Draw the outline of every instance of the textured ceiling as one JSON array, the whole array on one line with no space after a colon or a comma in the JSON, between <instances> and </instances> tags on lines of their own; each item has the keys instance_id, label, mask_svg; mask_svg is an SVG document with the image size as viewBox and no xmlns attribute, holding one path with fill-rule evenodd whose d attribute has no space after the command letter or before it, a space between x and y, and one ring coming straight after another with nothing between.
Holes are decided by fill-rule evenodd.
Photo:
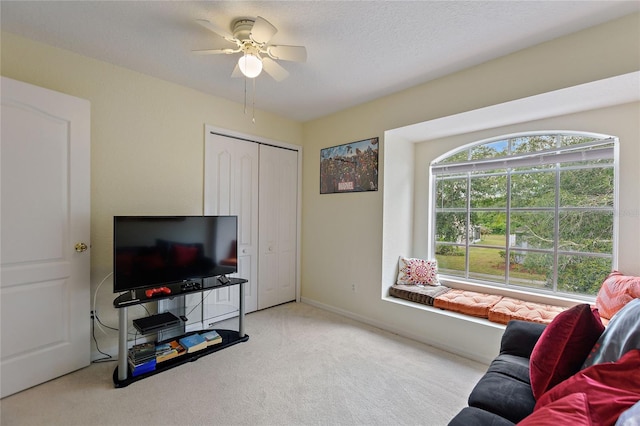
<instances>
[{"instance_id":1,"label":"textured ceiling","mask_svg":"<svg viewBox=\"0 0 640 426\"><path fill-rule=\"evenodd\" d=\"M640 10L639 1L262 1L258 2L228 1L193 2L189 1L2 1L0 5L1 29L13 33L241 103L244 99L244 79L230 78L238 56L221 55L201 56L192 54L190 50L227 47L228 43L196 23L195 19L207 19L227 29L235 18L262 16L280 29L271 41L276 44L305 45L308 52L307 63L280 62L291 74L285 81L277 82L264 73L256 79L255 107L299 121L308 121L371 100L578 30L599 24Z\"/></svg>"}]
</instances>

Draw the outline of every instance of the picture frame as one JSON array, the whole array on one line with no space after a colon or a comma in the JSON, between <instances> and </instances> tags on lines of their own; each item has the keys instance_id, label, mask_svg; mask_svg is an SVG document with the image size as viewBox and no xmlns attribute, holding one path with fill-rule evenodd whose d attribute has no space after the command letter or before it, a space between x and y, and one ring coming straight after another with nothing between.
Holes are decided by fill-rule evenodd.
<instances>
[{"instance_id":1,"label":"picture frame","mask_svg":"<svg viewBox=\"0 0 640 426\"><path fill-rule=\"evenodd\" d=\"M379 138L375 137L350 143L324 148L320 150L320 194L378 191L378 183Z\"/></svg>"}]
</instances>

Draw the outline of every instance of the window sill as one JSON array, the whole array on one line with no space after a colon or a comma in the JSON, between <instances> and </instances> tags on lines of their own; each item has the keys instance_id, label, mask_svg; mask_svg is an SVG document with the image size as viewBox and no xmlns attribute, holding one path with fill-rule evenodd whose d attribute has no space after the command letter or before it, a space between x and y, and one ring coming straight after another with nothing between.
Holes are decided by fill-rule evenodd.
<instances>
[{"instance_id":1,"label":"window sill","mask_svg":"<svg viewBox=\"0 0 640 426\"><path fill-rule=\"evenodd\" d=\"M494 322L492 322L485 318L481 318L446 310L406 300L391 296L383 296L381 300L432 313L470 322L484 326L504 330L505 325Z\"/></svg>"}]
</instances>

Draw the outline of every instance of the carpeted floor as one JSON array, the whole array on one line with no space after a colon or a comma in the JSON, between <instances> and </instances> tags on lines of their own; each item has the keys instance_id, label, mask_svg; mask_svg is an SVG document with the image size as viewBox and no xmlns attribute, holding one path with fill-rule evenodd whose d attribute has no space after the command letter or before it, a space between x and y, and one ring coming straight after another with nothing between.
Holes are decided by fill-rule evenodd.
<instances>
[{"instance_id":1,"label":"carpeted floor","mask_svg":"<svg viewBox=\"0 0 640 426\"><path fill-rule=\"evenodd\" d=\"M352 425L445 425L466 403L466 397L488 366L483 365L305 304L290 303L247 315L245 325L248 341L119 389L113 388L112 375L115 363L94 364L84 369L0 400L0 422L3 426L20 425Z\"/></svg>"}]
</instances>

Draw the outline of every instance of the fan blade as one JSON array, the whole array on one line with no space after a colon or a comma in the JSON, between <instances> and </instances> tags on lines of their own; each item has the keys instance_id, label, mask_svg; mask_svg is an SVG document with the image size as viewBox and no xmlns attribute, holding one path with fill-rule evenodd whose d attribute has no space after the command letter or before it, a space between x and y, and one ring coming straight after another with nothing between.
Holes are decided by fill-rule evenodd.
<instances>
[{"instance_id":1,"label":"fan blade","mask_svg":"<svg viewBox=\"0 0 640 426\"><path fill-rule=\"evenodd\" d=\"M232 54L237 52L237 50L231 49L205 49L203 50L192 50L192 53L200 55L219 54Z\"/></svg>"},{"instance_id":2,"label":"fan blade","mask_svg":"<svg viewBox=\"0 0 640 426\"><path fill-rule=\"evenodd\" d=\"M272 59L268 57L262 58L263 66L263 70L278 82L284 80L289 76L289 72L276 62Z\"/></svg>"},{"instance_id":3,"label":"fan blade","mask_svg":"<svg viewBox=\"0 0 640 426\"><path fill-rule=\"evenodd\" d=\"M274 59L290 61L299 62L306 62L307 56L307 52L305 46L296 46L276 45L272 45L267 48L268 54Z\"/></svg>"},{"instance_id":4,"label":"fan blade","mask_svg":"<svg viewBox=\"0 0 640 426\"><path fill-rule=\"evenodd\" d=\"M259 16L255 20L254 24L249 35L252 40L257 43L262 44L267 43L275 34L278 30L270 23L265 19Z\"/></svg>"},{"instance_id":5,"label":"fan blade","mask_svg":"<svg viewBox=\"0 0 640 426\"><path fill-rule=\"evenodd\" d=\"M231 42L236 42L233 36L230 32L223 29L214 24L207 20L201 19L197 19L196 22L202 26Z\"/></svg>"}]
</instances>

